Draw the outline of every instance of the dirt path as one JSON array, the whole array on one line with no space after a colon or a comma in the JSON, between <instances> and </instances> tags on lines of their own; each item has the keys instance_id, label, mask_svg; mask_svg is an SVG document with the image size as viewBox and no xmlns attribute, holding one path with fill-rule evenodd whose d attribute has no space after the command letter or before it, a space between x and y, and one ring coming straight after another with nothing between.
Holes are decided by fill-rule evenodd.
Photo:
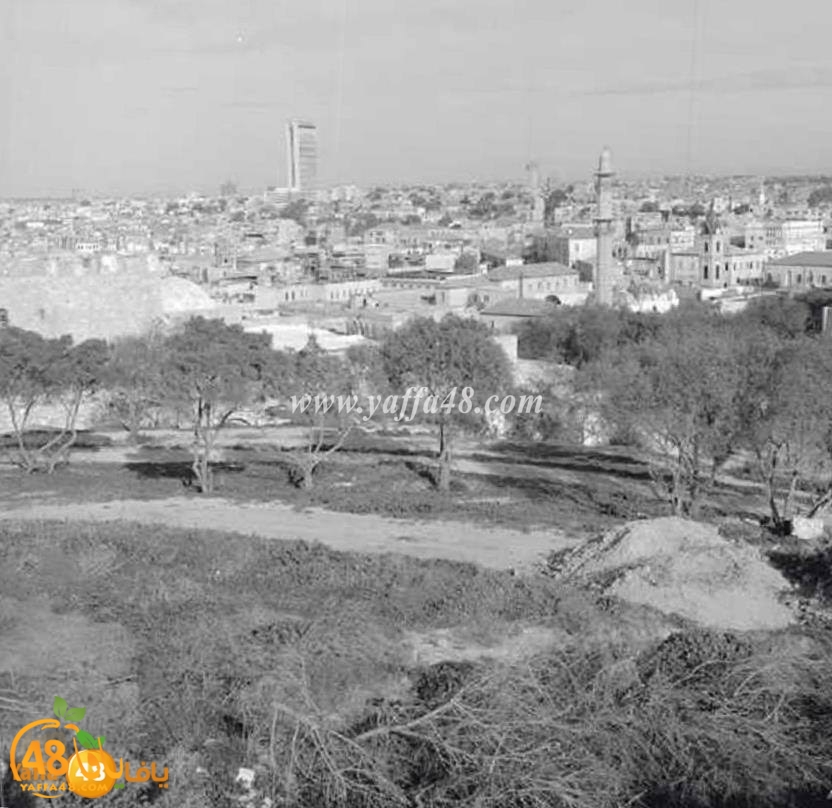
<instances>
[{"instance_id":1,"label":"dirt path","mask_svg":"<svg viewBox=\"0 0 832 808\"><path fill-rule=\"evenodd\" d=\"M321 509L296 510L290 506L274 503L242 504L215 498L197 500L179 497L151 501L129 500L94 503L57 504L44 501L32 501L17 507L6 507L0 514L0 520L56 520L105 522L125 521L195 529L208 529L256 535L270 539L318 541L337 550L380 553L400 553L421 558L440 558L478 563L487 567L525 572L552 550L573 546L580 542L556 530L522 532L508 529L487 528L460 522L412 521L326 511Z\"/></svg>"}]
</instances>

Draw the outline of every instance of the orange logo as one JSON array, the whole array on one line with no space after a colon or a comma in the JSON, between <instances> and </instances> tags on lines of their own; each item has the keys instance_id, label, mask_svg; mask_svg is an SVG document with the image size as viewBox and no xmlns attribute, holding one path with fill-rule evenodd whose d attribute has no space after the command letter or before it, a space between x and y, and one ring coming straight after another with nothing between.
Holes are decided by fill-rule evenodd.
<instances>
[{"instance_id":1,"label":"orange logo","mask_svg":"<svg viewBox=\"0 0 832 808\"><path fill-rule=\"evenodd\" d=\"M21 789L35 797L53 799L64 795L69 791L79 796L92 799L106 795L112 790L126 787L122 777L128 782L156 782L160 788L168 788L168 770L166 766L158 776L155 761L149 766L143 761L134 775L129 765L120 758L118 764L104 748L106 736L94 737L76 725L86 714L86 708L69 708L64 698L56 697L53 704L54 718L39 719L24 726L14 737L10 751L10 767L13 779L21 784ZM68 732L73 732L70 748L68 744ZM43 737L48 729L51 737Z\"/></svg>"},{"instance_id":2,"label":"orange logo","mask_svg":"<svg viewBox=\"0 0 832 808\"><path fill-rule=\"evenodd\" d=\"M115 762L107 752L100 749L95 751L89 750L81 750L70 758L66 777L69 784L69 789L80 796L91 798L99 797L110 792L116 783L117 775Z\"/></svg>"}]
</instances>

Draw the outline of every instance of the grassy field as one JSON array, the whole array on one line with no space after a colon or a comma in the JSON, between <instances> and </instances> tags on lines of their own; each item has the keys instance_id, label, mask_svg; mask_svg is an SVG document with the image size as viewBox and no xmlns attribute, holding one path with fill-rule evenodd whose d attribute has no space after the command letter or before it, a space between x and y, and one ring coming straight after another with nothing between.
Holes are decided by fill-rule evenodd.
<instances>
[{"instance_id":1,"label":"grassy field","mask_svg":"<svg viewBox=\"0 0 832 808\"><path fill-rule=\"evenodd\" d=\"M282 502L302 508L313 506L357 514L372 513L395 518L460 519L481 524L530 529L553 526L578 536L591 535L628 519L662 514L667 510L651 488L647 466L624 449L617 452L537 444L496 443L486 451L474 449L460 455L449 495L439 494L432 483L433 459L408 438L361 434L317 469L312 490L300 490L289 481L287 454L274 445L243 443L225 449L225 462L218 464L215 496L239 502ZM96 462L95 436L90 436L70 466L50 475L24 475L9 466L0 471L0 498L11 500L46 497L53 501L83 502L128 499L156 499L185 495L201 496L191 487L190 457L186 448L151 444L134 449L125 462ZM704 518L715 518L752 509L763 501L744 490L721 485L703 507Z\"/></svg>"},{"instance_id":2,"label":"grassy field","mask_svg":"<svg viewBox=\"0 0 832 808\"><path fill-rule=\"evenodd\" d=\"M48 713L55 694L88 708L84 728L106 736L119 757L165 761L171 772L170 791L133 784L100 800L100 804L157 804L161 808L241 805L234 775L242 765L257 771L255 806L268 796L274 808L444 808L459 805L475 808L766 808L826 806L832 775L832 624L818 618L789 631L738 636L703 631L651 611L564 586L543 575L520 576L462 563L377 554L340 553L320 545L126 524L4 523L0 529L0 754L21 724ZM584 538L633 518L667 513L651 489L647 467L631 452L505 442L466 449L448 495L434 490L426 447L406 436L362 435L320 468L311 491L297 489L288 479L286 456L273 444L240 442L227 448L214 496L238 502L271 502L404 519L453 520L519 529L552 528ZM51 475L25 475L9 467L0 471L3 502L84 502L203 497L190 486L189 457L184 447L147 445L131 451L125 462L102 462L109 440L90 435L72 464ZM760 493L740 480L717 485L702 513L735 537L773 547L760 528L738 518L765 511ZM770 557L808 599L832 607L832 557L783 540ZM30 806L7 776L0 786L0 806L18 808Z\"/></svg>"},{"instance_id":3,"label":"grassy field","mask_svg":"<svg viewBox=\"0 0 832 808\"><path fill-rule=\"evenodd\" d=\"M828 631L816 630L738 638L691 630L659 616L563 588L545 577L524 578L450 562L337 553L320 546L151 528L40 523L0 527L0 735L3 747L22 722L47 713L55 694L89 709L84 725L95 734L104 733L119 756L164 761L172 773L168 793L132 785L101 800L102 805L231 806L236 793L232 775L243 765L257 769L259 794L285 806L611 806L821 805L832 778L832 650ZM495 648L533 625L552 641L521 656L421 664L413 648L448 630L464 643ZM0 802L9 808L25 804L7 781Z\"/></svg>"}]
</instances>

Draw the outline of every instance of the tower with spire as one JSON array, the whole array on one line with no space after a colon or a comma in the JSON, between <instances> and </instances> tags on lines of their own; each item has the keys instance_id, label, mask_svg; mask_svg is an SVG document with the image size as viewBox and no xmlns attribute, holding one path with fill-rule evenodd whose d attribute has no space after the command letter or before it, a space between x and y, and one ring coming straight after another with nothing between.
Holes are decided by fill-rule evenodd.
<instances>
[{"instance_id":1,"label":"tower with spire","mask_svg":"<svg viewBox=\"0 0 832 808\"><path fill-rule=\"evenodd\" d=\"M702 259L700 283L704 286L712 288L727 287L733 284L733 276L730 263L727 256L728 246L723 224L716 212L716 205L712 199L702 226L701 243Z\"/></svg>"},{"instance_id":2,"label":"tower with spire","mask_svg":"<svg viewBox=\"0 0 832 808\"><path fill-rule=\"evenodd\" d=\"M597 249L596 265L594 281L595 295L597 303L607 306L612 305L613 299L614 270L613 265L613 237L612 182L613 175L610 149L605 146L601 153L596 173L597 213L595 219L595 230Z\"/></svg>"}]
</instances>

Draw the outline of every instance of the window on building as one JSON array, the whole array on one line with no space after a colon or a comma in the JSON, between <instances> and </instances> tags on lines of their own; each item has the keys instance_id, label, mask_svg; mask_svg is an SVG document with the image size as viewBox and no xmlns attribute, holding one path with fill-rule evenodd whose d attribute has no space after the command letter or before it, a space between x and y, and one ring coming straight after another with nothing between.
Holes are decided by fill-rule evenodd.
<instances>
[{"instance_id":1,"label":"window on building","mask_svg":"<svg viewBox=\"0 0 832 808\"><path fill-rule=\"evenodd\" d=\"M796 282L798 285L802 283L802 275L800 274L799 273L796 277Z\"/></svg>"},{"instance_id":2,"label":"window on building","mask_svg":"<svg viewBox=\"0 0 832 808\"><path fill-rule=\"evenodd\" d=\"M704 280L708 280L709 276L709 267L706 263L703 268L703 278Z\"/></svg>"}]
</instances>

